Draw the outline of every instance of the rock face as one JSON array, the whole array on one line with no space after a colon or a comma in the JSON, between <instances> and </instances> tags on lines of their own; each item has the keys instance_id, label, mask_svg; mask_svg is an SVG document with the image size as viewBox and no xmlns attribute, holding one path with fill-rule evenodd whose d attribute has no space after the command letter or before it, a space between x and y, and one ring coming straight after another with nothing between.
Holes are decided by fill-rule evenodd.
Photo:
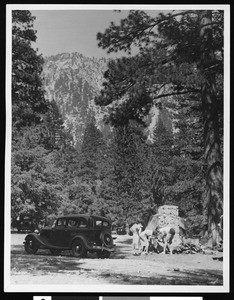
<instances>
[{"instance_id":1,"label":"rock face","mask_svg":"<svg viewBox=\"0 0 234 300\"><path fill-rule=\"evenodd\" d=\"M46 57L43 69L44 86L46 94L45 95L50 101L55 100L58 106L60 112L64 120L65 127L69 130L73 137L75 146L78 150L81 145L85 128L90 117L95 117L97 128L102 131L104 138L108 138L111 131L110 126L103 124L103 117L107 112L107 108L95 105L94 99L101 89L103 81L104 81L103 74L107 68L108 60L104 58L100 59L94 58L89 58L79 53L63 53L52 56ZM146 120L145 119L147 126L144 133L148 136L148 140L151 142L154 128L158 118L159 112L155 105L153 106ZM164 122L169 120L167 111L164 109L161 113Z\"/></svg>"},{"instance_id":2,"label":"rock face","mask_svg":"<svg viewBox=\"0 0 234 300\"><path fill-rule=\"evenodd\" d=\"M78 53L64 53L53 56L47 57L46 56L43 70L44 85L46 93L46 98L50 100L55 100L63 118L65 127L69 129L74 139L75 145L78 149L81 143L85 127L89 117L94 116L96 120L96 124L99 129L105 132L108 131L102 121L105 111L105 109L95 105L94 98L101 88L103 80L103 74L107 67L107 60L105 59L88 58Z\"/></svg>"}]
</instances>

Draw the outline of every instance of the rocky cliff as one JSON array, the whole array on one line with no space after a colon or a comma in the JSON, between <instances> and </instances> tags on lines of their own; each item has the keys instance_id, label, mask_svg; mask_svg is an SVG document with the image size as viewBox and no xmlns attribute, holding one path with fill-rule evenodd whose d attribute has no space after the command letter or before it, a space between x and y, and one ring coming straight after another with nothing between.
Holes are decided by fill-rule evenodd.
<instances>
[{"instance_id":1,"label":"rocky cliff","mask_svg":"<svg viewBox=\"0 0 234 300\"><path fill-rule=\"evenodd\" d=\"M107 67L107 60L105 59L89 58L79 53L63 53L45 58L44 68L43 69L44 85L46 93L46 98L50 100L55 100L64 120L64 124L70 131L73 137L75 145L78 149L82 142L84 130L88 121L89 117L94 116L96 120L96 125L102 132L105 138L110 134L110 127L103 124L103 117L107 109L96 105L95 106L94 99L95 97L101 89L103 80L103 74ZM152 108L146 121L147 125L145 132L148 136L150 142L153 130L156 124L158 113L158 109L154 106Z\"/></svg>"},{"instance_id":2,"label":"rocky cliff","mask_svg":"<svg viewBox=\"0 0 234 300\"><path fill-rule=\"evenodd\" d=\"M51 100L55 100L63 117L65 126L70 129L77 147L81 144L83 135L87 120L91 116L95 116L97 127L105 132L106 130L105 126L102 121L105 109L95 105L94 99L101 87L103 79L103 73L106 69L107 64L107 60L105 59L88 58L78 53L63 53L54 56L46 57L43 70L44 84L47 99Z\"/></svg>"}]
</instances>

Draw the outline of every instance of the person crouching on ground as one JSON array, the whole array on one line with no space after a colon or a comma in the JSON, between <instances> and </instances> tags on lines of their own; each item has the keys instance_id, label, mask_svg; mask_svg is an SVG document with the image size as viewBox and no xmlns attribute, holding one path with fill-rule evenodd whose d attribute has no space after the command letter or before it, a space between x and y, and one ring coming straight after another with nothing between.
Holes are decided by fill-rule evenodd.
<instances>
[{"instance_id":1,"label":"person crouching on ground","mask_svg":"<svg viewBox=\"0 0 234 300\"><path fill-rule=\"evenodd\" d=\"M172 241L174 237L175 233L175 232L174 228L167 226L169 227L165 227L158 229L158 239L159 241L162 240L164 244L164 249L162 253L165 254L166 254L166 249L169 248L169 251L171 255L173 250L172 247Z\"/></svg>"},{"instance_id":2,"label":"person crouching on ground","mask_svg":"<svg viewBox=\"0 0 234 300\"><path fill-rule=\"evenodd\" d=\"M149 242L151 237L153 233L153 230L145 230L140 233L140 239L142 247L142 254L148 254L149 252Z\"/></svg>"},{"instance_id":3,"label":"person crouching on ground","mask_svg":"<svg viewBox=\"0 0 234 300\"><path fill-rule=\"evenodd\" d=\"M133 255L136 256L140 254L139 252L140 244L140 236L142 229L143 226L142 225L140 221L138 219L137 221L130 229L130 230L133 234L132 247L133 251Z\"/></svg>"}]
</instances>

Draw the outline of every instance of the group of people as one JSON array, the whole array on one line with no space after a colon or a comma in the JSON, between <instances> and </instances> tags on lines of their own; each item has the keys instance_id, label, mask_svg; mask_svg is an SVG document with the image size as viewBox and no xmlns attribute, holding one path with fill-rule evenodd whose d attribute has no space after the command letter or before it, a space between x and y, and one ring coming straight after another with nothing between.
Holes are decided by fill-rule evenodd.
<instances>
[{"instance_id":1,"label":"group of people","mask_svg":"<svg viewBox=\"0 0 234 300\"><path fill-rule=\"evenodd\" d=\"M143 230L143 226L140 221L141 220L137 220L137 221L130 229L133 235L133 239L132 243L133 253L134 256L137 256L141 254L148 254L149 252L149 246L153 246L151 242L152 239L163 246L163 250L162 253L165 254L168 247L170 254L172 254L172 249L171 244L175 234L175 229L169 226L160 228L159 229L157 228L154 230L147 229ZM155 248L155 243L154 246Z\"/></svg>"}]
</instances>

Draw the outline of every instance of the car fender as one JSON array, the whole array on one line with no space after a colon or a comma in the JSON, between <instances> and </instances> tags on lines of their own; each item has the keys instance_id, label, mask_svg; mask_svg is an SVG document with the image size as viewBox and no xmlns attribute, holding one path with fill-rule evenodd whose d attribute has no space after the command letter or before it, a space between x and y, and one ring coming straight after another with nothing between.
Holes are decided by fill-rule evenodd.
<instances>
[{"instance_id":1,"label":"car fender","mask_svg":"<svg viewBox=\"0 0 234 300\"><path fill-rule=\"evenodd\" d=\"M72 245L72 244L74 241L74 240L78 239L82 240L82 241L84 244L86 248L86 249L90 249L91 251L92 247L92 246L88 244L88 243L84 236L80 235L77 235L73 237L70 243L70 249Z\"/></svg>"},{"instance_id":2,"label":"car fender","mask_svg":"<svg viewBox=\"0 0 234 300\"><path fill-rule=\"evenodd\" d=\"M25 242L27 238L31 237L35 238L35 239L37 242L39 246L44 246L42 247L50 248L49 246L44 239L40 237L37 233L29 233L25 238Z\"/></svg>"}]
</instances>

